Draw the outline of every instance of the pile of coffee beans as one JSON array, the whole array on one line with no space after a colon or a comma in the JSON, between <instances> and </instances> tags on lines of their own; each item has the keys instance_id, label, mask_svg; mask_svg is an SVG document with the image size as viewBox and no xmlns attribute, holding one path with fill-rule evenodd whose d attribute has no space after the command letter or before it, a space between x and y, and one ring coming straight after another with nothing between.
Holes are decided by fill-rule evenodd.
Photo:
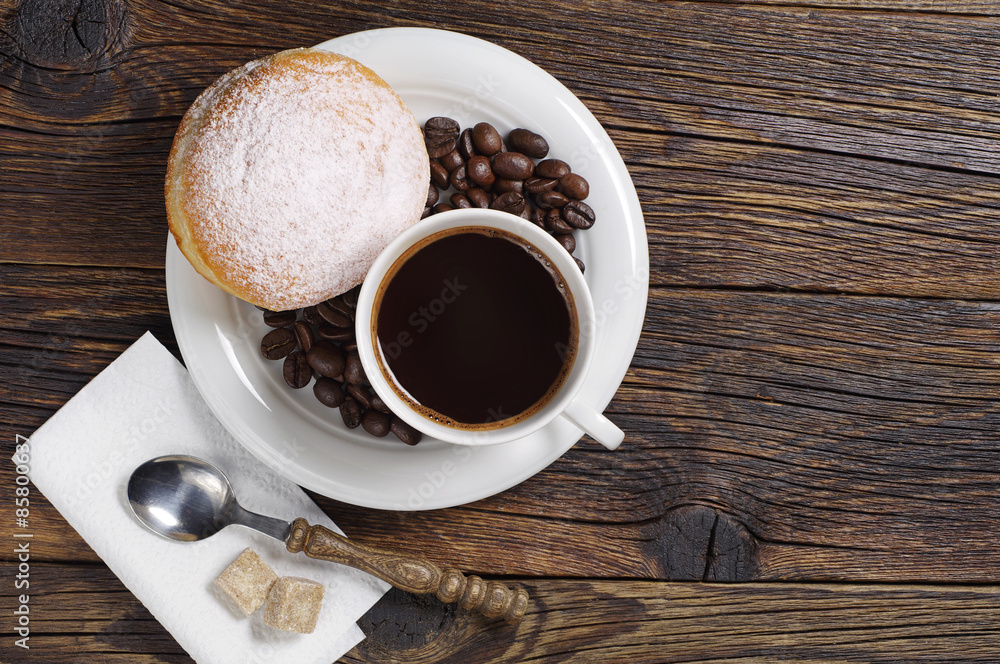
<instances>
[{"instance_id":1,"label":"pile of coffee beans","mask_svg":"<svg viewBox=\"0 0 1000 664\"><path fill-rule=\"evenodd\" d=\"M433 117L424 124L424 137L430 161L431 181L423 217L454 208L493 208L523 217L551 233L572 256L576 248L575 231L589 229L595 222L594 210L583 201L589 194L589 183L559 159L548 158L549 145L543 136L521 127L509 132L505 140L493 125L483 122L462 131L458 122L448 117ZM313 392L321 404L338 409L348 429L362 428L375 437L385 437L391 432L404 443L416 446L423 434L392 414L367 380L357 350L354 323L360 285L342 295L301 310L275 312L263 310L264 322L273 329L262 338L261 351L266 360L283 360L283 379L293 389L303 389L313 382ZM573 257L582 272L586 267L577 257Z\"/></svg>"},{"instance_id":2,"label":"pile of coffee beans","mask_svg":"<svg viewBox=\"0 0 1000 664\"><path fill-rule=\"evenodd\" d=\"M283 378L291 388L300 389L307 387L314 379L313 392L320 403L331 408L338 408L345 424L350 429L360 427L373 436L384 437L391 432L404 443L415 446L423 435L393 414L370 386L358 355L354 323L360 286L344 294L305 309L280 312L263 311L264 323L273 328L261 340L261 354L268 360L283 360Z\"/></svg>"},{"instance_id":3,"label":"pile of coffee beans","mask_svg":"<svg viewBox=\"0 0 1000 664\"><path fill-rule=\"evenodd\" d=\"M551 233L571 255L577 246L573 231L590 229L595 223L595 212L584 200L589 194L589 183L562 160L548 158L549 147L545 138L529 129L515 128L503 138L495 127L485 121L463 130L455 119L440 116L431 118L424 125L425 142L430 159L431 179L424 216L457 208L493 208L521 216ZM573 257L582 272L585 268L583 262Z\"/></svg>"}]
</instances>

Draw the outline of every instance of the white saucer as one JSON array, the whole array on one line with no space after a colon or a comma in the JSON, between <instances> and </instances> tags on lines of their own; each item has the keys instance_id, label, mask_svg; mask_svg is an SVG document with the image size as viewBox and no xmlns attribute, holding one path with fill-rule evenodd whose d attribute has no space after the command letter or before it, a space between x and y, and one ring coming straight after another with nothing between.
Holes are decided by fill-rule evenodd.
<instances>
[{"instance_id":1,"label":"white saucer","mask_svg":"<svg viewBox=\"0 0 1000 664\"><path fill-rule=\"evenodd\" d=\"M582 432L561 419L523 440L473 449L426 438L414 448L401 444L393 435L377 440L361 430L347 430L337 410L324 407L313 396L311 387L293 392L281 379L281 363L262 359L259 342L266 330L258 310L220 290L196 273L170 238L167 245L166 276L169 307L177 341L193 380L213 412L232 435L257 457L299 485L346 503L391 510L421 510L456 506L492 495L524 481L550 464L578 441ZM605 131L580 101L556 79L528 61L494 44L453 32L416 28L391 28L347 35L318 45L357 59L384 78L406 101L421 124L431 116L446 114L467 127L483 120L493 123L503 134L515 127L527 127L548 138L551 156L565 160L591 183L589 202L599 220L591 230L577 233L577 255L583 260L598 316L598 351L580 396L602 409L614 395L629 366L642 327L648 288L648 252L639 199L621 158Z\"/></svg>"}]
</instances>

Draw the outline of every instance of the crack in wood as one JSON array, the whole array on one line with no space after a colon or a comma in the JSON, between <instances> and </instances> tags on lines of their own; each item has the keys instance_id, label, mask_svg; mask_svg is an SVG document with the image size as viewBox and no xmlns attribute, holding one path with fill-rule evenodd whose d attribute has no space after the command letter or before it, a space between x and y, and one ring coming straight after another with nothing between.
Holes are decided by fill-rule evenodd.
<instances>
[{"instance_id":1,"label":"crack in wood","mask_svg":"<svg viewBox=\"0 0 1000 664\"><path fill-rule=\"evenodd\" d=\"M719 515L716 514L711 528L705 558L705 565L702 577L703 582L704 581L708 580L713 561L715 557L715 553L714 549L716 537L717 528L719 521Z\"/></svg>"},{"instance_id":2,"label":"crack in wood","mask_svg":"<svg viewBox=\"0 0 1000 664\"><path fill-rule=\"evenodd\" d=\"M19 5L0 19L4 23L0 45L0 84L23 100L47 109L41 116L64 115L51 110L68 111L64 103L69 96L75 96L90 102L98 101L104 85L93 86L94 78L120 79L120 75L112 69L120 61L130 42L132 31L128 12L123 0L21 0ZM63 106L49 106L53 99L58 97ZM37 90L44 90L48 94L38 95ZM126 87L116 79L117 87Z\"/></svg>"}]
</instances>

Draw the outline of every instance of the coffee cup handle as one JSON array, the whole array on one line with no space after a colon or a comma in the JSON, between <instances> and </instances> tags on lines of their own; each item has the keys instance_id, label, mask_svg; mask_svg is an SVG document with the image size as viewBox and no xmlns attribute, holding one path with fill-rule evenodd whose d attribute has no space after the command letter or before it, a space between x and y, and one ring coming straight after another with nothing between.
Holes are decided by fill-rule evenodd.
<instances>
[{"instance_id":1,"label":"coffee cup handle","mask_svg":"<svg viewBox=\"0 0 1000 664\"><path fill-rule=\"evenodd\" d=\"M590 406L577 399L570 403L561 416L566 419L589 435L609 450L614 450L621 444L624 438L624 432L602 414Z\"/></svg>"}]
</instances>

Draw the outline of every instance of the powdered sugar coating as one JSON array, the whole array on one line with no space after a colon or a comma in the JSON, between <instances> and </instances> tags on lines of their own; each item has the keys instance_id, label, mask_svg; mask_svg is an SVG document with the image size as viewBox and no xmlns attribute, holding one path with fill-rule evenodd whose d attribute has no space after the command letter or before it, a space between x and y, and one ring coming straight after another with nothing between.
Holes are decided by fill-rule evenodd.
<instances>
[{"instance_id":1,"label":"powdered sugar coating","mask_svg":"<svg viewBox=\"0 0 1000 664\"><path fill-rule=\"evenodd\" d=\"M225 288L242 298L274 310L293 309L326 300L360 283L374 259L391 240L418 220L425 203L429 178L427 157L419 127L403 101L371 71L349 58L313 49L298 49L253 62L225 76L200 96L188 112L198 121L180 130L177 140L186 142L171 159L171 169L181 167L182 179L180 208L201 259ZM171 194L168 176L168 211Z\"/></svg>"}]
</instances>

